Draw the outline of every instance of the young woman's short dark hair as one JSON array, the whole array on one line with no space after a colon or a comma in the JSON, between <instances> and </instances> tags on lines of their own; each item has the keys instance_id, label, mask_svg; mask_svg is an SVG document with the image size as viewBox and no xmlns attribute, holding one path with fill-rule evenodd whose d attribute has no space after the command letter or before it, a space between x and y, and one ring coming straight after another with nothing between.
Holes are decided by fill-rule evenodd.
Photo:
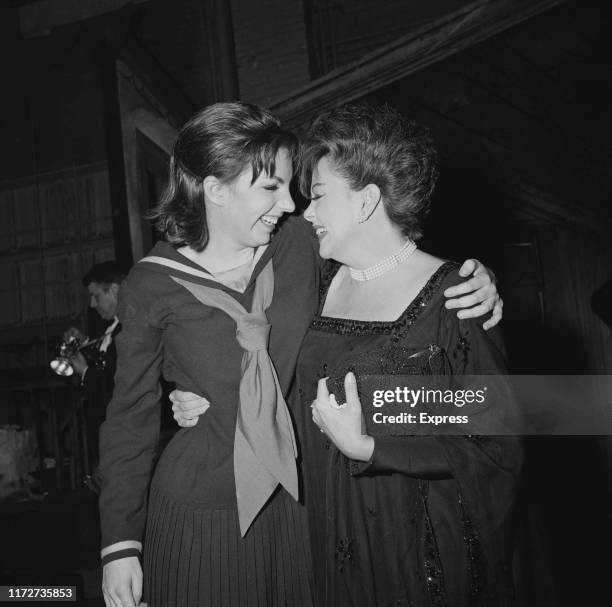
<instances>
[{"instance_id":1,"label":"young woman's short dark hair","mask_svg":"<svg viewBox=\"0 0 612 607\"><path fill-rule=\"evenodd\" d=\"M200 252L206 247L209 236L204 198L203 180L208 176L214 176L226 183L233 181L250 165L253 175L252 184L263 173L274 176L276 155L281 149L286 150L292 158L296 157L298 145L296 136L283 129L279 120L265 109L252 104L237 102L212 104L199 112L182 127L175 143L170 163L169 182L160 202L149 216L168 242L176 246L189 246Z\"/></svg>"},{"instance_id":2,"label":"young woman's short dark hair","mask_svg":"<svg viewBox=\"0 0 612 607\"><path fill-rule=\"evenodd\" d=\"M335 172L347 180L352 190L359 190L370 184L376 184L380 189L385 209L390 219L412 240L417 240L422 236L421 223L427 212L438 174L437 167L437 156L433 141L427 129L405 118L396 110L386 105L374 107L363 102L339 107L323 114L313 122L302 148L300 175L300 188L304 196L310 198L310 185L313 171L321 157L328 157Z\"/></svg>"}]
</instances>

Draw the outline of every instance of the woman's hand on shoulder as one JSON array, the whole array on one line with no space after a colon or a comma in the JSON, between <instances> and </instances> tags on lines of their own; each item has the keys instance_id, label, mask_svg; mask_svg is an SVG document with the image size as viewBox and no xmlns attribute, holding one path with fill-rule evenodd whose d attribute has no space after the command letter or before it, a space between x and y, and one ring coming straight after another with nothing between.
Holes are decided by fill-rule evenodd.
<instances>
[{"instance_id":1,"label":"woman's hand on shoulder","mask_svg":"<svg viewBox=\"0 0 612 607\"><path fill-rule=\"evenodd\" d=\"M180 427L192 427L197 424L199 416L206 412L210 406L210 402L205 398L191 392L175 390L170 393L169 397L172 403L173 416Z\"/></svg>"},{"instance_id":2,"label":"woman's hand on shoulder","mask_svg":"<svg viewBox=\"0 0 612 607\"><path fill-rule=\"evenodd\" d=\"M323 378L319 380L316 400L311 404L313 421L330 439L345 456L358 461L370 461L374 448L374 439L369 436L362 434L362 409L358 394L356 380L353 373L347 373L344 383L347 402L339 405L336 400L334 395L329 393L326 382L327 378Z\"/></svg>"},{"instance_id":3,"label":"woman's hand on shoulder","mask_svg":"<svg viewBox=\"0 0 612 607\"><path fill-rule=\"evenodd\" d=\"M492 311L491 317L482 325L486 331L498 324L502 317L503 302L497 290L495 275L479 261L475 259L469 259L464 262L459 271L461 277L472 277L459 284L445 290L444 294L448 299L445 305L447 309L462 308L457 314L460 319L474 318L482 316Z\"/></svg>"}]
</instances>

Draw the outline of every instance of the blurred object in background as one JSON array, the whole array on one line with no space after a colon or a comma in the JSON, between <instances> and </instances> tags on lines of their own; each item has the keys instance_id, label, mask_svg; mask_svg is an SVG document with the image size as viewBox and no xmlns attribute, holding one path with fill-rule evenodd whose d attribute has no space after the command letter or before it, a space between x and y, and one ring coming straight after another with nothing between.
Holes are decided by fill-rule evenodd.
<instances>
[{"instance_id":1,"label":"blurred object in background","mask_svg":"<svg viewBox=\"0 0 612 607\"><path fill-rule=\"evenodd\" d=\"M21 494L25 497L29 497L31 493L30 489L33 482L30 472L37 470L38 458L35 436L33 430L22 430L19 426L11 425L0 426L0 500L13 496Z\"/></svg>"}]
</instances>

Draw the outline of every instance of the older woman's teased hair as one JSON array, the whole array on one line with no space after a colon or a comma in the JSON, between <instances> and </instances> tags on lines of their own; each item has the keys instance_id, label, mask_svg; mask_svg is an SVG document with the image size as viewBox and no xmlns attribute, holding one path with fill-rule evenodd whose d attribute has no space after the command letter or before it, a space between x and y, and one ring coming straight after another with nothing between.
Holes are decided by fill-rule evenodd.
<instances>
[{"instance_id":1,"label":"older woman's teased hair","mask_svg":"<svg viewBox=\"0 0 612 607\"><path fill-rule=\"evenodd\" d=\"M386 105L373 107L363 102L339 107L323 114L312 123L303 146L300 164L300 188L303 195L310 199L310 187L313 171L320 158L327 157L331 163L332 170L348 181L351 189L358 191L370 183L379 187L386 212L391 221L398 226L407 237L417 241L422 235L421 224L429 208L429 203L438 177L436 151L428 131L414 122L407 120L396 110Z\"/></svg>"},{"instance_id":2,"label":"older woman's teased hair","mask_svg":"<svg viewBox=\"0 0 612 607\"><path fill-rule=\"evenodd\" d=\"M252 184L262 173L273 176L275 172L275 158L281 149L286 150L292 159L296 157L298 145L296 136L283 129L279 120L264 108L241 102L229 102L210 105L199 112L182 127L175 142L171 158L168 185L159 203L149 215L166 240L176 247L189 246L201 252L208 244L209 234L206 216L203 182L207 176L214 176L226 183L233 181L249 166L252 170Z\"/></svg>"}]
</instances>

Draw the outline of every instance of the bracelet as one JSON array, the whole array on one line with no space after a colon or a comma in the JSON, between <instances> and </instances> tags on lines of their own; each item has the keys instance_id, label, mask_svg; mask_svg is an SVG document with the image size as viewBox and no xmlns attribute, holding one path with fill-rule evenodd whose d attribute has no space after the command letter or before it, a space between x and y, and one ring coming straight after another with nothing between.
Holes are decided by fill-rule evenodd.
<instances>
[{"instance_id":1,"label":"bracelet","mask_svg":"<svg viewBox=\"0 0 612 607\"><path fill-rule=\"evenodd\" d=\"M118 550L110 553L101 558L101 565L104 566L112 561L117 560L128 557L135 556L140 559L141 553L139 549L135 548L128 548L126 549Z\"/></svg>"}]
</instances>

